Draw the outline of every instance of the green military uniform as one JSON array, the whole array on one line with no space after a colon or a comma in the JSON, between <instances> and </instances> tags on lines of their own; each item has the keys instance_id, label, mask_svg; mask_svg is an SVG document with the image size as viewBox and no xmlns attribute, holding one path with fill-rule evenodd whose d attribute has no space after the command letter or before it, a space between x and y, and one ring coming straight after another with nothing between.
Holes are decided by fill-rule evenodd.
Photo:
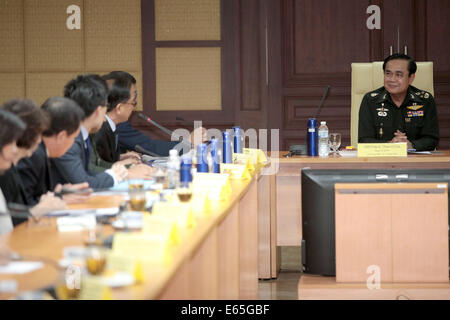
<instances>
[{"instance_id":1,"label":"green military uniform","mask_svg":"<svg viewBox=\"0 0 450 320\"><path fill-rule=\"evenodd\" d=\"M414 148L419 151L424 150L434 150L438 144L439 138L439 131L436 107L433 97L430 93L418 89L412 86L409 86L404 102L399 108L394 104L387 90L383 87L366 94L362 101L359 112L358 143L388 142L394 138L394 133L398 130L405 133Z\"/></svg>"}]
</instances>

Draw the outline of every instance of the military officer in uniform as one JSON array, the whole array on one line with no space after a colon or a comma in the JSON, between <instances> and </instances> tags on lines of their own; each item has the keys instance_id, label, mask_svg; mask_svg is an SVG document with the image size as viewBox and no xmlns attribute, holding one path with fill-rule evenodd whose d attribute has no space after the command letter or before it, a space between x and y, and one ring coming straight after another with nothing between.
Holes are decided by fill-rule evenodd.
<instances>
[{"instance_id":1,"label":"military officer in uniform","mask_svg":"<svg viewBox=\"0 0 450 320\"><path fill-rule=\"evenodd\" d=\"M417 66L413 59L406 55L397 53L386 58L383 65L384 75L384 86L365 95L360 106L359 117L358 142L363 143L376 142L380 143L387 142L391 143L400 142L406 142L409 149L416 149L417 151L434 150L438 144L439 138L439 132L436 106L432 95L411 85L415 77Z\"/></svg>"}]
</instances>

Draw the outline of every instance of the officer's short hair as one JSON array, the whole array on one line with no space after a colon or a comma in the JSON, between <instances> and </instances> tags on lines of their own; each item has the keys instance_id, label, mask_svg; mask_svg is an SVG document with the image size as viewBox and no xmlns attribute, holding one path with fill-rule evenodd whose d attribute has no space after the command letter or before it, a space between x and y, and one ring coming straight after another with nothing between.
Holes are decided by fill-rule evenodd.
<instances>
[{"instance_id":1,"label":"officer's short hair","mask_svg":"<svg viewBox=\"0 0 450 320\"><path fill-rule=\"evenodd\" d=\"M389 56L384 60L383 67L383 71L385 71L386 63L392 60L404 60L408 61L408 66L409 76L410 76L416 73L417 69L417 66L415 61L409 56L405 54L400 53L396 53Z\"/></svg>"}]
</instances>

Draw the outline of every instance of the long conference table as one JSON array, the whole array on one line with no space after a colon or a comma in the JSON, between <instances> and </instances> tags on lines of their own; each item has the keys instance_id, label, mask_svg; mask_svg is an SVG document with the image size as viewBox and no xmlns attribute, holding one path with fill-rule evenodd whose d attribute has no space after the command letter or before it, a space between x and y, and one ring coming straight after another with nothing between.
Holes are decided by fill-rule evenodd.
<instances>
[{"instance_id":1,"label":"long conference table","mask_svg":"<svg viewBox=\"0 0 450 320\"><path fill-rule=\"evenodd\" d=\"M258 279L277 278L280 263L279 246L300 246L302 238L301 173L302 168L322 169L450 169L450 150L430 155L409 155L405 157L364 158L336 157L321 158L304 156L284 157L287 152L279 152L275 158L269 158L272 166L278 167L275 173L270 175L261 174L263 167L258 167L249 180L231 180L232 194L227 201L212 202L211 215L197 216L197 227L180 231L181 243L172 249L170 263L161 261L144 270L146 280L142 283L122 288L113 289L113 299L258 299ZM42 269L20 276L0 275L0 280L13 279L18 281L19 291L35 290L53 286L60 280L61 273L57 272L53 264L62 258L63 248L69 246L83 246L87 236L86 232L58 232L54 218L48 226L35 227L23 224L16 228L9 234L0 237L0 241L16 252L26 257L39 257L48 262ZM117 206L122 200L118 198L99 198L94 200L100 207ZM114 229L109 226L103 226L104 235L114 234Z\"/></svg>"},{"instance_id":2,"label":"long conference table","mask_svg":"<svg viewBox=\"0 0 450 320\"><path fill-rule=\"evenodd\" d=\"M170 247L169 260L158 260L144 267L144 279L142 283L111 290L113 299L258 299L258 230L257 215L258 181L261 177L258 167L248 180L231 180L232 195L225 201L210 202L210 215L196 213L196 227L180 228L180 242ZM83 247L88 236L87 231L58 232L55 218L51 218L47 226L37 226L30 223L24 223L15 228L11 233L0 237L0 241L28 261L44 261L44 268L22 275L0 275L0 280L16 280L18 284L18 292L30 291L53 287L61 282L62 272L54 267L63 256L63 248L68 247L79 246ZM109 207L117 207L122 201L121 196L93 196L88 204L71 207L76 209L95 206L100 208ZM104 225L102 232L105 237L115 232L111 226ZM0 294L0 298L11 298L11 296Z\"/></svg>"}]
</instances>

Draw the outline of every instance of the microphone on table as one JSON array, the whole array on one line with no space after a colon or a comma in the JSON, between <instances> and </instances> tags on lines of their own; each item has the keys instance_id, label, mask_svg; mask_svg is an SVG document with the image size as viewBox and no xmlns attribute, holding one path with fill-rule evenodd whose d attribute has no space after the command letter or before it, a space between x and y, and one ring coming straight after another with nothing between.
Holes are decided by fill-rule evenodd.
<instances>
[{"instance_id":1,"label":"microphone on table","mask_svg":"<svg viewBox=\"0 0 450 320\"><path fill-rule=\"evenodd\" d=\"M173 133L174 132L157 123L149 117L145 115L142 113L138 113L138 117L143 120L148 124L154 125L168 135L172 137ZM178 141L184 145L189 149L190 149L191 145L188 141L183 141L183 137L181 136L180 136ZM147 151L147 153L143 152L140 152L151 156L161 157L161 156L154 153L153 152L153 156L150 151L146 150ZM178 116L176 118L177 121L185 121L184 119ZM145 149L142 148L142 150L145 150Z\"/></svg>"},{"instance_id":2,"label":"microphone on table","mask_svg":"<svg viewBox=\"0 0 450 320\"><path fill-rule=\"evenodd\" d=\"M153 120L149 117L143 114L144 113L140 113L139 112L138 117L146 122L146 123L151 124L155 126L165 133L170 136L172 136L173 132L173 131L170 130L159 124Z\"/></svg>"},{"instance_id":3,"label":"microphone on table","mask_svg":"<svg viewBox=\"0 0 450 320\"><path fill-rule=\"evenodd\" d=\"M332 86L328 85L325 91L321 101L319 104L318 110L317 111L314 117L315 118L317 118L320 112L325 100L327 97L331 87Z\"/></svg>"}]
</instances>

